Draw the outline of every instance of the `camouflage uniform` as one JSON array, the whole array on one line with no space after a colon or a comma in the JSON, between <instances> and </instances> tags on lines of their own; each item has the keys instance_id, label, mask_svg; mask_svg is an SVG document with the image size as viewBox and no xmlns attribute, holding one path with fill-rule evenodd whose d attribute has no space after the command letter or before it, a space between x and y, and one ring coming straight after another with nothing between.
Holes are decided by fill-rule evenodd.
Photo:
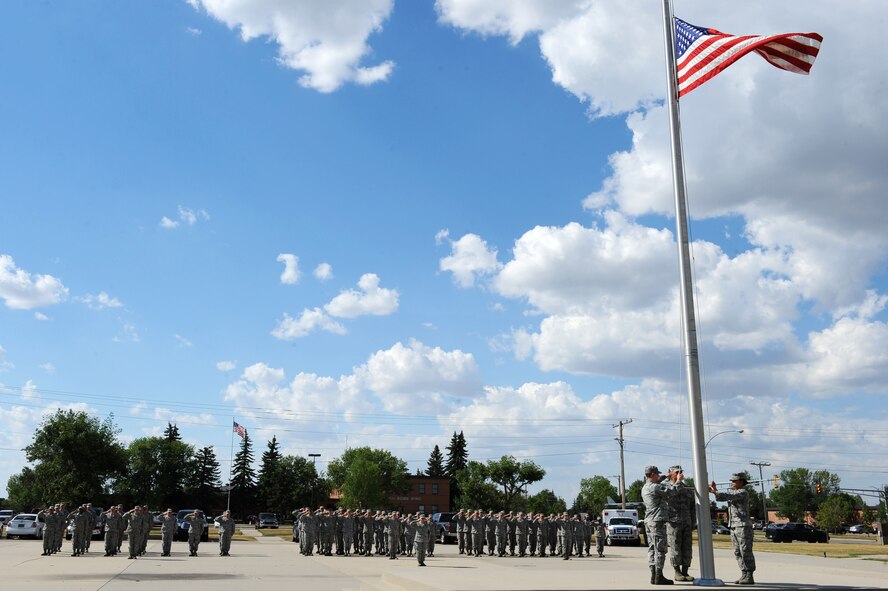
<instances>
[{"instance_id":1,"label":"camouflage uniform","mask_svg":"<svg viewBox=\"0 0 888 591\"><path fill-rule=\"evenodd\" d=\"M219 534L220 556L230 556L229 552L233 535L235 528L235 520L230 517L230 512L226 510L223 514L213 520L219 523L218 534Z\"/></svg>"},{"instance_id":2,"label":"camouflage uniform","mask_svg":"<svg viewBox=\"0 0 888 591\"><path fill-rule=\"evenodd\" d=\"M162 556L170 556L172 543L174 537L177 530L177 520L171 509L168 509L161 517L161 530L162 552Z\"/></svg>"},{"instance_id":3,"label":"camouflage uniform","mask_svg":"<svg viewBox=\"0 0 888 591\"><path fill-rule=\"evenodd\" d=\"M47 556L53 553L53 546L56 538L55 529L58 527L56 518L55 509L50 507L37 513L38 520L43 520L44 524L43 537L43 553L40 555Z\"/></svg>"},{"instance_id":4,"label":"camouflage uniform","mask_svg":"<svg viewBox=\"0 0 888 591\"><path fill-rule=\"evenodd\" d=\"M106 528L105 539L105 556L114 556L117 552L118 542L119 538L122 534L123 526L123 518L116 509L116 507L114 507L104 514L104 519Z\"/></svg>"},{"instance_id":5,"label":"camouflage uniform","mask_svg":"<svg viewBox=\"0 0 888 591\"><path fill-rule=\"evenodd\" d=\"M190 555L196 557L205 525L203 520L198 513L193 513L186 515L183 521L189 524L188 540Z\"/></svg>"},{"instance_id":6,"label":"camouflage uniform","mask_svg":"<svg viewBox=\"0 0 888 591\"><path fill-rule=\"evenodd\" d=\"M729 522L728 526L731 531L731 538L735 556L743 576L735 583L742 584L754 584L752 573L756 570L756 566L753 551L753 530L749 512L749 494L745 487L749 479L748 475L744 471L731 476L732 483L742 483L742 487L722 492L715 492L713 482L710 486L710 491L715 493L715 501L723 501L728 503Z\"/></svg>"},{"instance_id":7,"label":"camouflage uniform","mask_svg":"<svg viewBox=\"0 0 888 591\"><path fill-rule=\"evenodd\" d=\"M695 520L696 507L694 491L679 480L676 485L676 494L667 500L668 515L667 528L670 562L675 572L674 576L676 581L692 581L695 579L687 573L692 561L692 532ZM672 466L669 472L676 475L683 472L681 466Z\"/></svg>"},{"instance_id":8,"label":"camouflage uniform","mask_svg":"<svg viewBox=\"0 0 888 591\"><path fill-rule=\"evenodd\" d=\"M426 521L425 517L421 517L415 529L414 544L417 559L419 566L425 566L425 559L426 549L430 535L430 530L429 525Z\"/></svg>"},{"instance_id":9,"label":"camouflage uniform","mask_svg":"<svg viewBox=\"0 0 888 591\"><path fill-rule=\"evenodd\" d=\"M654 466L648 466L645 471L646 481L642 489L642 496L645 506L645 523L648 541L648 562L651 573L651 584L672 584L671 580L662 576L662 569L665 562L666 542L666 522L668 518L667 500L675 494L676 489L668 482L659 482L659 470Z\"/></svg>"}]
</instances>

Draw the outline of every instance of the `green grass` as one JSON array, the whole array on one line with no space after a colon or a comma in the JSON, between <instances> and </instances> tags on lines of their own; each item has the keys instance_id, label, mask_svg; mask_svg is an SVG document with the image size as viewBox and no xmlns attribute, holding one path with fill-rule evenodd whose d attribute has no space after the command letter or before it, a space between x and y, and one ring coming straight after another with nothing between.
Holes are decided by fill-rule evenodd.
<instances>
[{"instance_id":1,"label":"green grass","mask_svg":"<svg viewBox=\"0 0 888 591\"><path fill-rule=\"evenodd\" d=\"M775 543L766 539L762 531L755 531L754 546L754 552L766 552L836 558L883 557L888 561L888 547L866 543L844 543L838 544L830 543L826 544L820 543L795 542L789 543ZM713 534L713 547L718 548L731 549L732 545L729 535ZM840 536L844 539L860 539ZM696 531L694 537L696 542Z\"/></svg>"}]
</instances>

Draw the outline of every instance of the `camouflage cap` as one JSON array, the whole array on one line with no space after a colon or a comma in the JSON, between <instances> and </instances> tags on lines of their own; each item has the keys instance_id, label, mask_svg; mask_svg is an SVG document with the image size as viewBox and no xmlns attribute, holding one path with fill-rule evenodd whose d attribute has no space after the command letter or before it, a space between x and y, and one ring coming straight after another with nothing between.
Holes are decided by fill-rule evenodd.
<instances>
[{"instance_id":1,"label":"camouflage cap","mask_svg":"<svg viewBox=\"0 0 888 591\"><path fill-rule=\"evenodd\" d=\"M730 478L732 482L736 481L740 481L749 482L749 476L746 471L742 471L737 473L733 473Z\"/></svg>"},{"instance_id":2,"label":"camouflage cap","mask_svg":"<svg viewBox=\"0 0 888 591\"><path fill-rule=\"evenodd\" d=\"M670 466L669 471L672 472L683 472L683 469L681 465L672 465L674 466Z\"/></svg>"},{"instance_id":3,"label":"camouflage cap","mask_svg":"<svg viewBox=\"0 0 888 591\"><path fill-rule=\"evenodd\" d=\"M655 466L654 465L650 465L646 467L644 472L645 476L650 476L650 475L655 473L659 474L660 473L659 469Z\"/></svg>"}]
</instances>

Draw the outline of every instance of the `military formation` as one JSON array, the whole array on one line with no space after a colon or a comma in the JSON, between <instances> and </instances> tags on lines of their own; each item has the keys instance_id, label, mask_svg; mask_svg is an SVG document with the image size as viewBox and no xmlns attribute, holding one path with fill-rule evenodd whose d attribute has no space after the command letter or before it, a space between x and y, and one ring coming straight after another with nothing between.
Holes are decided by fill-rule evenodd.
<instances>
[{"instance_id":1,"label":"military formation","mask_svg":"<svg viewBox=\"0 0 888 591\"><path fill-rule=\"evenodd\" d=\"M298 539L302 555L385 556L394 560L401 556L415 556L420 566L425 566L425 557L434 555L438 526L420 513L402 515L398 512L318 509L303 508L293 512L294 539ZM597 538L595 551L603 557L605 534L600 524L596 525L581 516L504 512L460 510L455 517L459 553L471 556L553 556L568 560L573 556L590 556L592 541Z\"/></svg>"},{"instance_id":2,"label":"military formation","mask_svg":"<svg viewBox=\"0 0 888 591\"><path fill-rule=\"evenodd\" d=\"M692 558L692 531L696 525L696 506L694 490L684 484L684 471L680 465L673 465L663 476L655 465L645 468L645 483L642 489L642 497L645 507L645 528L648 545L648 563L650 571L650 583L657 585L672 585L673 581L664 575L667 547L675 581L694 581L694 577L688 573ZM732 490L718 493L715 482L710 483L709 489L718 501L727 501L729 513L729 526L735 555L741 568L742 576L734 583L746 585L754 584L753 574L755 565L752 549L753 531L748 506L749 496L746 488L749 478L745 471L731 475Z\"/></svg>"},{"instance_id":3,"label":"military formation","mask_svg":"<svg viewBox=\"0 0 888 591\"><path fill-rule=\"evenodd\" d=\"M63 502L38 511L38 516L45 524L43 534L43 556L48 556L61 551L66 529L71 528L72 557L82 556L89 552L93 532L97 526L104 526L104 557L115 556L120 553L125 538L128 544L128 558L133 559L145 555L150 532L155 518L147 507L139 505L124 513L121 505L112 506L108 511L100 512L94 510L91 503L84 504L68 513ZM171 556L172 543L178 528L177 518L171 508L159 516L162 548L161 556ZM182 519L188 526L189 556L196 557L206 524L200 513L192 512ZM214 520L219 524L220 556L230 556L231 543L235 528L235 523L228 510Z\"/></svg>"}]
</instances>

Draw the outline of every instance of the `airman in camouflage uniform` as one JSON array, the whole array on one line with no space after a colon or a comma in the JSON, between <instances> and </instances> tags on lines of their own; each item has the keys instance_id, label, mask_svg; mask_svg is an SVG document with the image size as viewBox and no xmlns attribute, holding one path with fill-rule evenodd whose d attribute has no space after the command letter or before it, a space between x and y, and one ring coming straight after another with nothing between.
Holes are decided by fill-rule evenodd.
<instances>
[{"instance_id":1,"label":"airman in camouflage uniform","mask_svg":"<svg viewBox=\"0 0 888 591\"><path fill-rule=\"evenodd\" d=\"M459 554L465 554L466 538L466 515L464 509L460 509L455 517L455 519L457 526L457 537Z\"/></svg>"},{"instance_id":2,"label":"airman in camouflage uniform","mask_svg":"<svg viewBox=\"0 0 888 591\"><path fill-rule=\"evenodd\" d=\"M199 513L193 512L184 517L183 521L189 524L188 540L190 556L196 557L203 532L205 526L204 522Z\"/></svg>"},{"instance_id":3,"label":"airman in camouflage uniform","mask_svg":"<svg viewBox=\"0 0 888 591\"><path fill-rule=\"evenodd\" d=\"M710 493L714 494L716 501L723 501L728 503L729 522L728 526L731 530L731 538L735 556L740 567L742 575L735 583L745 585L754 585L753 573L756 569L755 559L753 553L753 530L749 510L749 494L746 486L749 480L748 474L744 471L732 474L731 478L732 490L718 492L714 481L710 483Z\"/></svg>"},{"instance_id":4,"label":"airman in camouflage uniform","mask_svg":"<svg viewBox=\"0 0 888 591\"><path fill-rule=\"evenodd\" d=\"M695 520L696 508L694 490L683 483L683 469L679 464L670 467L667 475L672 481L676 489L676 494L667 500L668 518L666 527L670 558L670 562L674 569L674 581L693 581L694 577L688 574L692 559L692 532Z\"/></svg>"},{"instance_id":5,"label":"airman in camouflage uniform","mask_svg":"<svg viewBox=\"0 0 888 591\"><path fill-rule=\"evenodd\" d=\"M428 543L428 539L430 535L430 529L425 516L421 516L415 529L414 544L415 551L419 567L420 566L425 566L425 560L426 550Z\"/></svg>"},{"instance_id":6,"label":"airman in camouflage uniform","mask_svg":"<svg viewBox=\"0 0 888 591\"><path fill-rule=\"evenodd\" d=\"M668 519L667 500L676 494L676 489L670 481L662 482L659 470L656 466L648 466L645 470L646 482L642 489L642 497L646 509L645 523L648 540L648 561L651 574L651 584L664 585L672 585L673 581L664 577L662 571L665 562L666 542L666 523Z\"/></svg>"},{"instance_id":7,"label":"airman in camouflage uniform","mask_svg":"<svg viewBox=\"0 0 888 591\"><path fill-rule=\"evenodd\" d=\"M106 529L105 538L105 552L104 556L114 556L117 552L118 540L122 533L124 525L123 518L118 511L116 506L112 506L104 515Z\"/></svg>"},{"instance_id":8,"label":"airman in camouflage uniform","mask_svg":"<svg viewBox=\"0 0 888 591\"><path fill-rule=\"evenodd\" d=\"M219 523L218 534L219 534L220 556L230 556L229 551L230 551L231 543L235 528L235 520L231 518L230 511L226 509L221 516L215 518L214 521Z\"/></svg>"},{"instance_id":9,"label":"airman in camouflage uniform","mask_svg":"<svg viewBox=\"0 0 888 591\"><path fill-rule=\"evenodd\" d=\"M488 556L494 556L496 545L496 517L491 509L487 514L485 518L485 533Z\"/></svg>"},{"instance_id":10,"label":"airman in camouflage uniform","mask_svg":"<svg viewBox=\"0 0 888 591\"><path fill-rule=\"evenodd\" d=\"M140 550L142 531L144 527L144 523L140 515L141 506L137 506L123 514L126 525L126 530L128 542L129 554L129 559L136 559Z\"/></svg>"},{"instance_id":11,"label":"airman in camouflage uniform","mask_svg":"<svg viewBox=\"0 0 888 591\"><path fill-rule=\"evenodd\" d=\"M58 526L55 509L53 506L47 508L38 512L38 520L44 521L43 540L43 551L42 556L50 556L53 552L53 546L55 542L55 530Z\"/></svg>"}]
</instances>

